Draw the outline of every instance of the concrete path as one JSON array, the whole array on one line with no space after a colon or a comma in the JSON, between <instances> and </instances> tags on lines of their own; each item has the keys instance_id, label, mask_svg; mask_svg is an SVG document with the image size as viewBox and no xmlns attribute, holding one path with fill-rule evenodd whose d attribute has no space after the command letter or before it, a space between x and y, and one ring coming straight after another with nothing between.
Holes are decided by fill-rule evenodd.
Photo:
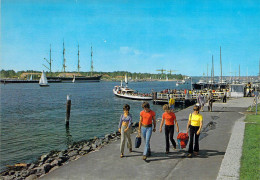
<instances>
[{"instance_id":1,"label":"concrete path","mask_svg":"<svg viewBox=\"0 0 260 180\"><path fill-rule=\"evenodd\" d=\"M119 140L108 145L97 151L84 156L77 160L69 163L45 175L42 179L73 179L77 180L92 179L98 180L99 179L150 179L176 179L193 180L216 179L218 175L220 167L226 151L235 122L245 116L241 112L245 112L247 107L253 102L253 98L238 98L240 99L229 100L226 104L220 103L213 103L213 112L207 112L207 107L204 108L205 111L200 113L204 116L204 129L200 137L200 154L198 157L190 158L185 157L187 149L181 150L175 150L171 149L168 155L165 154L165 140L164 133L159 133L158 131L160 122L157 123L157 131L152 135L151 142L152 156L145 161L142 160L142 155L144 143L137 149L133 148L133 152L130 154L126 148L124 158L120 158L120 140ZM176 115L181 131L185 133L188 116L192 111L193 106L176 113ZM209 122L213 122L211 127L206 128L206 126ZM132 139L133 145L136 134L132 134ZM161 118L161 114L157 114L157 118ZM175 141L177 134L175 131ZM238 136L237 138L242 138Z\"/></svg>"}]
</instances>

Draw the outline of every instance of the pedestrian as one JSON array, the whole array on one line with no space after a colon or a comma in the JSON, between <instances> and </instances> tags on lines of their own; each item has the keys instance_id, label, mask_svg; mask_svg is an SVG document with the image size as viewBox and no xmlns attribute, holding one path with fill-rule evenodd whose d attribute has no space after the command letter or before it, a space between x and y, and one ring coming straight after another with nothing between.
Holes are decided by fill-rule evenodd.
<instances>
[{"instance_id":1,"label":"pedestrian","mask_svg":"<svg viewBox=\"0 0 260 180\"><path fill-rule=\"evenodd\" d=\"M145 145L143 155L143 160L146 160L148 155L149 157L151 154L150 141L152 133L152 131L155 132L156 130L156 118L155 120L156 113L150 109L150 106L148 102L143 102L142 106L143 110L143 111L140 112L140 117L138 133L139 133L140 136L141 131L145 142ZM153 130L152 128L152 123L154 126Z\"/></svg>"},{"instance_id":2,"label":"pedestrian","mask_svg":"<svg viewBox=\"0 0 260 180\"><path fill-rule=\"evenodd\" d=\"M227 95L227 90L224 90L223 103L226 103Z\"/></svg>"},{"instance_id":3,"label":"pedestrian","mask_svg":"<svg viewBox=\"0 0 260 180\"><path fill-rule=\"evenodd\" d=\"M174 139L173 140L174 130L174 124L176 125L177 131L178 133L179 131L179 127L176 118L175 113L171 111L169 106L170 105L166 104L163 106L163 110L165 111L162 116L162 120L160 126L160 132L162 132L162 127L164 124L165 121L165 131L166 149L166 154L170 153L169 152L169 138L172 144L174 149L176 149L176 143Z\"/></svg>"},{"instance_id":4,"label":"pedestrian","mask_svg":"<svg viewBox=\"0 0 260 180\"><path fill-rule=\"evenodd\" d=\"M202 95L202 91L201 91L198 96L197 99L198 104L199 103L200 110L203 111L204 103L205 103L203 93Z\"/></svg>"},{"instance_id":5,"label":"pedestrian","mask_svg":"<svg viewBox=\"0 0 260 180\"><path fill-rule=\"evenodd\" d=\"M174 100L173 96L174 95L170 96L169 105L170 107L170 109L173 113L174 109L175 103L175 98Z\"/></svg>"},{"instance_id":6,"label":"pedestrian","mask_svg":"<svg viewBox=\"0 0 260 180\"><path fill-rule=\"evenodd\" d=\"M200 113L199 115L199 108L198 106L194 106L193 110L195 111L189 115L189 119L187 125L187 133L189 132L190 137L189 142L189 146L188 153L187 157L190 157L191 159L193 152L195 156L197 156L199 152L199 138L203 124L203 117ZM195 135L195 144L193 149L193 141Z\"/></svg>"},{"instance_id":7,"label":"pedestrian","mask_svg":"<svg viewBox=\"0 0 260 180\"><path fill-rule=\"evenodd\" d=\"M213 100L213 94L211 90L209 91L208 100L208 111L212 112Z\"/></svg>"},{"instance_id":8,"label":"pedestrian","mask_svg":"<svg viewBox=\"0 0 260 180\"><path fill-rule=\"evenodd\" d=\"M123 114L121 115L118 128L119 128L119 132L121 133L121 139L120 150L121 154L120 156L121 158L124 157L124 152L126 137L128 141L127 144L128 149L129 147L129 152L132 152L132 142L130 137L131 131L132 120L132 116L129 112L130 110L130 106L127 104L126 103L123 107Z\"/></svg>"}]
</instances>

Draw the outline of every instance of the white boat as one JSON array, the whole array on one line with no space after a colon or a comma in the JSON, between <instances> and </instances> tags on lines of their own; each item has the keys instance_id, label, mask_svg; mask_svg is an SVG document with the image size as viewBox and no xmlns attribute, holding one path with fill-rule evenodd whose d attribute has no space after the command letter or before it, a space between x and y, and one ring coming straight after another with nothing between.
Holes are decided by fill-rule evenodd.
<instances>
[{"instance_id":1,"label":"white boat","mask_svg":"<svg viewBox=\"0 0 260 180\"><path fill-rule=\"evenodd\" d=\"M130 99L137 100L152 100L152 96L149 94L138 93L134 90L127 87L117 86L115 86L113 90L114 95L118 96L118 97Z\"/></svg>"},{"instance_id":2,"label":"white boat","mask_svg":"<svg viewBox=\"0 0 260 180\"><path fill-rule=\"evenodd\" d=\"M46 76L45 72L43 70L41 77L39 81L39 85L42 87L46 87L49 86Z\"/></svg>"},{"instance_id":3,"label":"white boat","mask_svg":"<svg viewBox=\"0 0 260 180\"><path fill-rule=\"evenodd\" d=\"M73 77L72 83L75 83L75 74Z\"/></svg>"},{"instance_id":4,"label":"white boat","mask_svg":"<svg viewBox=\"0 0 260 180\"><path fill-rule=\"evenodd\" d=\"M116 95L118 97L130 99L137 100L152 100L152 96L150 94L140 93L139 93L134 90L127 87L128 82L127 75L125 75L125 81L126 85L127 86L123 87L122 82L121 80L121 85L119 86L115 86L113 90L114 95Z\"/></svg>"},{"instance_id":5,"label":"white boat","mask_svg":"<svg viewBox=\"0 0 260 180\"><path fill-rule=\"evenodd\" d=\"M179 85L185 84L185 80L180 80L182 81L178 81L176 82L176 86L180 86Z\"/></svg>"}]
</instances>

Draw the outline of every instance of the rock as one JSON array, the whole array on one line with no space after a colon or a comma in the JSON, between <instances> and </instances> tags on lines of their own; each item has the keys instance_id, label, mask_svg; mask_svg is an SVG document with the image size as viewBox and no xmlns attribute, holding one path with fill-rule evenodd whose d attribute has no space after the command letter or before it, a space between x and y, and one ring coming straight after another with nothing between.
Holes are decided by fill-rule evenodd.
<instances>
[{"instance_id":1,"label":"rock","mask_svg":"<svg viewBox=\"0 0 260 180\"><path fill-rule=\"evenodd\" d=\"M32 169L37 166L35 164L31 164L28 168L28 170Z\"/></svg>"},{"instance_id":2,"label":"rock","mask_svg":"<svg viewBox=\"0 0 260 180\"><path fill-rule=\"evenodd\" d=\"M44 162L50 157L48 155L42 155L40 158L41 163L42 162Z\"/></svg>"},{"instance_id":3,"label":"rock","mask_svg":"<svg viewBox=\"0 0 260 180\"><path fill-rule=\"evenodd\" d=\"M50 172L49 171L52 167L50 164L46 164L42 167L44 168L44 172L46 173Z\"/></svg>"},{"instance_id":4,"label":"rock","mask_svg":"<svg viewBox=\"0 0 260 180\"><path fill-rule=\"evenodd\" d=\"M37 176L34 174L32 174L25 179L26 180L33 180L37 179Z\"/></svg>"},{"instance_id":5,"label":"rock","mask_svg":"<svg viewBox=\"0 0 260 180\"><path fill-rule=\"evenodd\" d=\"M55 160L51 162L51 166L60 166L62 164L62 160L60 159L55 159Z\"/></svg>"},{"instance_id":6,"label":"rock","mask_svg":"<svg viewBox=\"0 0 260 180\"><path fill-rule=\"evenodd\" d=\"M28 170L28 175L35 174L37 173L37 169L32 169Z\"/></svg>"},{"instance_id":7,"label":"rock","mask_svg":"<svg viewBox=\"0 0 260 180\"><path fill-rule=\"evenodd\" d=\"M6 180L13 180L17 178L13 175L11 176L7 176L3 179Z\"/></svg>"},{"instance_id":8,"label":"rock","mask_svg":"<svg viewBox=\"0 0 260 180\"><path fill-rule=\"evenodd\" d=\"M9 170L9 175L14 175L15 173L15 171L11 170L10 172Z\"/></svg>"},{"instance_id":9,"label":"rock","mask_svg":"<svg viewBox=\"0 0 260 180\"><path fill-rule=\"evenodd\" d=\"M107 134L106 136L105 134L105 139L109 139L108 140L112 138L111 134Z\"/></svg>"},{"instance_id":10,"label":"rock","mask_svg":"<svg viewBox=\"0 0 260 180\"><path fill-rule=\"evenodd\" d=\"M68 153L68 156L71 157L78 155L78 151L74 150L76 151L72 151Z\"/></svg>"},{"instance_id":11,"label":"rock","mask_svg":"<svg viewBox=\"0 0 260 180\"><path fill-rule=\"evenodd\" d=\"M50 158L46 160L45 163L51 163L54 159L55 158Z\"/></svg>"},{"instance_id":12,"label":"rock","mask_svg":"<svg viewBox=\"0 0 260 180\"><path fill-rule=\"evenodd\" d=\"M85 146L80 150L84 151L89 152L91 148L89 146Z\"/></svg>"},{"instance_id":13,"label":"rock","mask_svg":"<svg viewBox=\"0 0 260 180\"><path fill-rule=\"evenodd\" d=\"M91 147L93 148L91 149L96 149L97 147L96 143L93 143Z\"/></svg>"}]
</instances>

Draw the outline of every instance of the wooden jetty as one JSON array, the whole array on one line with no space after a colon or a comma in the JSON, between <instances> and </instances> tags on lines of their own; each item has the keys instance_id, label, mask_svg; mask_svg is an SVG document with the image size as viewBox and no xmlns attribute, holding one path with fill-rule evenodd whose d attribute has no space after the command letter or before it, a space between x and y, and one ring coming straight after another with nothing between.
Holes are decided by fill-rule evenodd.
<instances>
[{"instance_id":1,"label":"wooden jetty","mask_svg":"<svg viewBox=\"0 0 260 180\"><path fill-rule=\"evenodd\" d=\"M187 106L195 104L197 102L197 98L200 92L201 91L190 91L182 90L175 93L159 92L153 92L153 96L152 94L153 100L153 104L164 104L168 103L170 98L176 99L175 100L175 104L183 105ZM217 92L215 91L211 93L213 93L213 97L214 101L217 101L222 99L224 95L224 92ZM207 102L207 98L209 94L209 92L203 92L202 94L205 98L205 102ZM229 95L228 96L229 98Z\"/></svg>"}]
</instances>

